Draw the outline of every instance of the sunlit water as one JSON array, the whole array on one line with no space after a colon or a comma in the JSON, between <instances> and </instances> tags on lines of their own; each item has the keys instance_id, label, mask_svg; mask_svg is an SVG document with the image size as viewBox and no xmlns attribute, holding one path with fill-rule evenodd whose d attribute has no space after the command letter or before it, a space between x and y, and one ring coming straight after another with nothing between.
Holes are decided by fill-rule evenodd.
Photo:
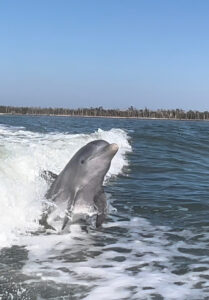
<instances>
[{"instance_id":1,"label":"sunlit water","mask_svg":"<svg viewBox=\"0 0 209 300\"><path fill-rule=\"evenodd\" d=\"M209 299L209 128L209 122L194 122L147 120L107 119L52 117L0 116L0 300L15 299L84 299L88 300L125 299L137 300L150 299L193 299L197 300ZM82 231L79 225L73 225L67 233L44 232L38 222L49 185L40 175L44 169L59 173L77 150L93 139L102 139L119 144L120 149L114 158L105 180L105 189L109 204L109 215L101 229Z\"/></svg>"}]
</instances>

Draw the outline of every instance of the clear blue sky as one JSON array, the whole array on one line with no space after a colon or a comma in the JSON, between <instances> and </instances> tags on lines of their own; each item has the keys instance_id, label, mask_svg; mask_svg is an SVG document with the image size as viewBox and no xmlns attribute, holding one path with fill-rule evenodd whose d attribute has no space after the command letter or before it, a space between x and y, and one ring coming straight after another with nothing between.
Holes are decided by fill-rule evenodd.
<instances>
[{"instance_id":1,"label":"clear blue sky","mask_svg":"<svg viewBox=\"0 0 209 300\"><path fill-rule=\"evenodd\" d=\"M24 0L0 0L0 104L5 105L55 107L82 107L99 106L117 108L126 108L132 105L138 108L147 107L151 109L164 108L176 108L204 110L209 110L209 1L177 0L81 0Z\"/></svg>"}]
</instances>

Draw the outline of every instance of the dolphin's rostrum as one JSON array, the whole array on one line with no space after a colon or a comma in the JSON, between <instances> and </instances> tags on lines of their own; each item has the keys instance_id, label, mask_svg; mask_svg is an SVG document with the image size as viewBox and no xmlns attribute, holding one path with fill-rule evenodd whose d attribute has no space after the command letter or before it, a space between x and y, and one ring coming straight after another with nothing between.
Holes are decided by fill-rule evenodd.
<instances>
[{"instance_id":1,"label":"dolphin's rostrum","mask_svg":"<svg viewBox=\"0 0 209 300\"><path fill-rule=\"evenodd\" d=\"M43 216L40 223L51 229L53 227L47 223L50 219L50 215L56 216L57 211L61 212L65 211L64 221L63 219L62 229L64 229L69 221L73 222L78 219L82 219L86 216L92 216L96 217L96 227L100 226L104 221L107 211L107 203L105 194L103 188L103 184L104 178L110 167L111 161L118 150L118 144L110 144L103 140L94 140L84 146L76 153L57 177L52 184L46 195L46 198L54 202L54 208L50 209L49 213Z\"/></svg>"}]
</instances>

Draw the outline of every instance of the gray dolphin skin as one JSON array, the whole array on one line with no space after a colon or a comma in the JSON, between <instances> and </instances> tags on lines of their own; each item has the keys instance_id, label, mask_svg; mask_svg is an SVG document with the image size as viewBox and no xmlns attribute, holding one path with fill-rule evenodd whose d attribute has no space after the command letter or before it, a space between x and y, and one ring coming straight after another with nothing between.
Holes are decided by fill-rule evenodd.
<instances>
[{"instance_id":1,"label":"gray dolphin skin","mask_svg":"<svg viewBox=\"0 0 209 300\"><path fill-rule=\"evenodd\" d=\"M57 177L52 184L46 195L46 198L53 201L55 207L65 212L65 216L63 218L62 229L64 229L68 222L72 222L77 219L81 219L85 216L95 216L95 223L96 227L100 226L103 222L107 213L107 203L105 194L103 188L103 184L104 178L110 167L112 158L114 157L118 150L118 145L114 143L110 144L103 140L94 140L84 146L76 153ZM40 222L43 226L44 222L47 228L54 228L47 224L48 215L45 215ZM53 214L53 208L48 214Z\"/></svg>"}]
</instances>

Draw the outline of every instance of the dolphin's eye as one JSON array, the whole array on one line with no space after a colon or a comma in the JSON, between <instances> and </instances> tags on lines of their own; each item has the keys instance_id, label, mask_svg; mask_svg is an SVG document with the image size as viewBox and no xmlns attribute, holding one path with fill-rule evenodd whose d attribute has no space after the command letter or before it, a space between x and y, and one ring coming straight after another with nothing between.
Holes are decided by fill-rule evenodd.
<instances>
[{"instance_id":1,"label":"dolphin's eye","mask_svg":"<svg viewBox=\"0 0 209 300\"><path fill-rule=\"evenodd\" d=\"M81 164L84 164L84 160L81 160Z\"/></svg>"}]
</instances>

